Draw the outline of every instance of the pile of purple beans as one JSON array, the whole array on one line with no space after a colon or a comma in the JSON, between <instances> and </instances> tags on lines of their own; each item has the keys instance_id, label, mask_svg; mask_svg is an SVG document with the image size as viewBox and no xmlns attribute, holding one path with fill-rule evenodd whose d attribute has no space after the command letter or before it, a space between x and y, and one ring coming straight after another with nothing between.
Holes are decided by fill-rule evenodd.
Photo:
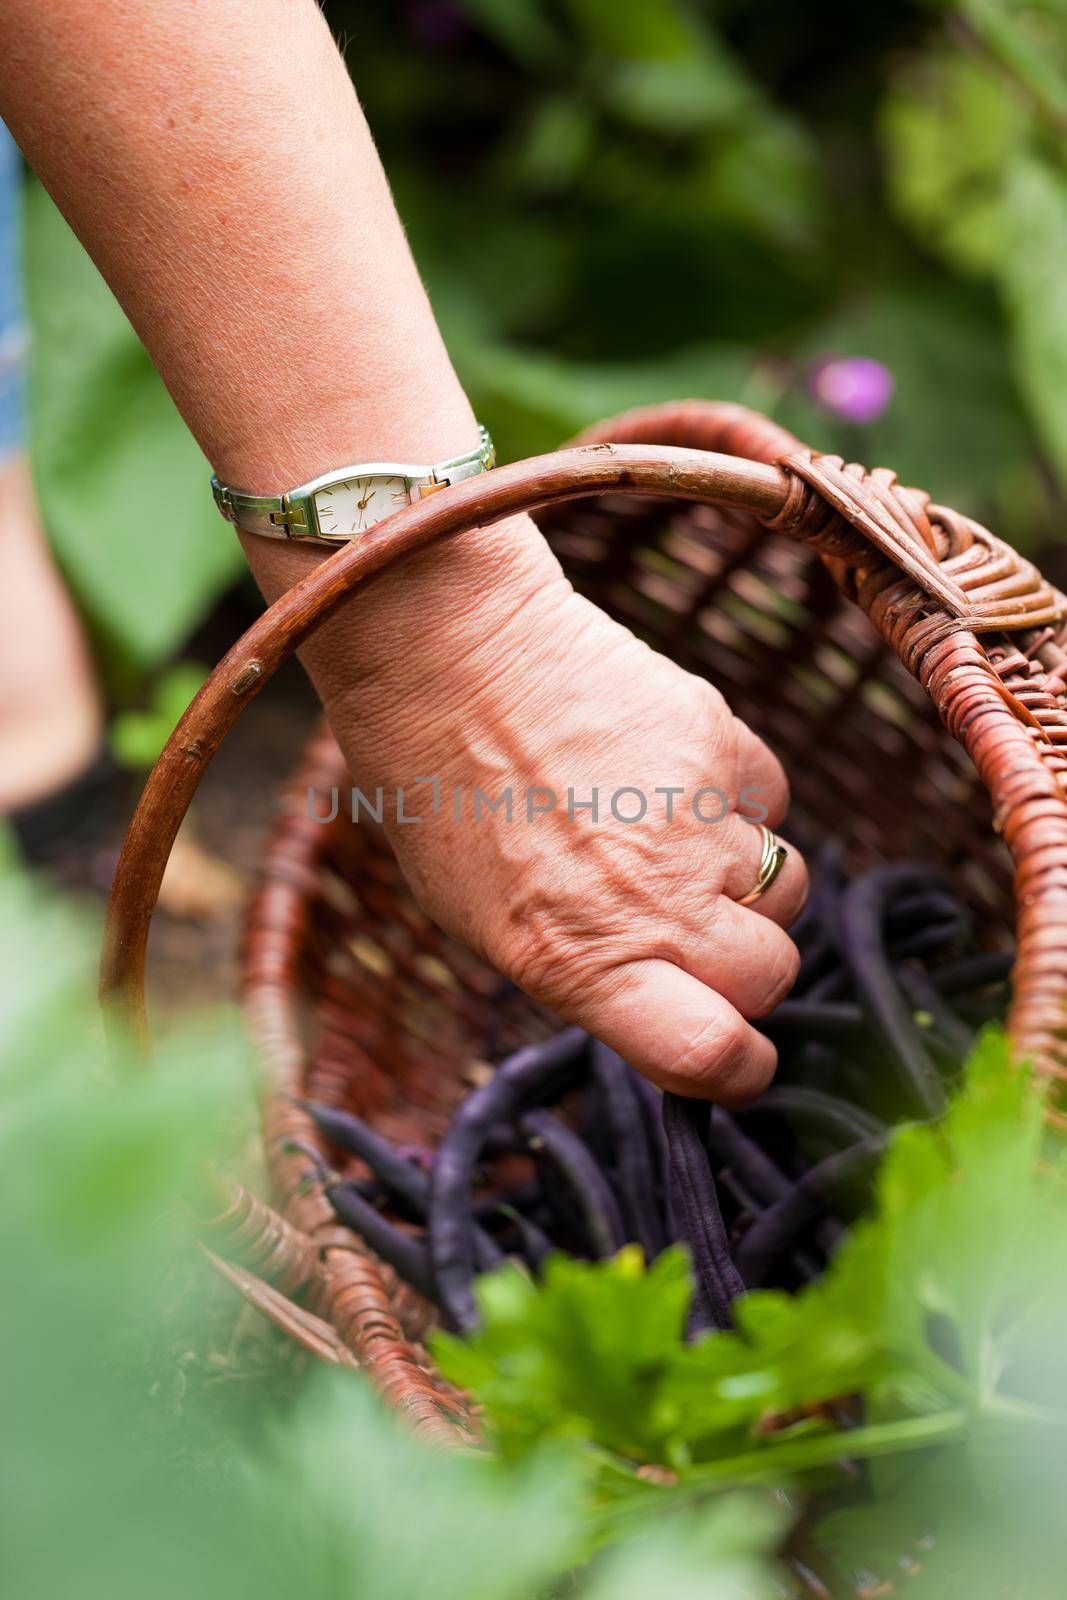
<instances>
[{"instance_id":1,"label":"pile of purple beans","mask_svg":"<svg viewBox=\"0 0 1067 1600\"><path fill-rule=\"evenodd\" d=\"M324 1139L359 1162L360 1176L343 1178L318 1161L310 1180L322 1185L337 1216L462 1333L477 1326L475 1278L510 1258L536 1274L552 1250L598 1260L634 1241L650 1260L674 1241L688 1245L696 1284L689 1333L732 1326L731 1303L746 1288L768 1283L792 1289L818 1276L865 1199L890 1126L901 1119L935 1119L982 1023L1004 1015L1011 954L980 949L969 915L942 874L922 863L896 863L848 879L833 846L814 853L811 898L792 932L801 956L800 976L789 998L758 1025L778 1046L779 1070L774 1086L744 1112L730 1114L707 1103L658 1092L608 1047L574 1027L512 1053L461 1103L435 1155L394 1146L349 1112L305 1101Z\"/></svg>"}]
</instances>

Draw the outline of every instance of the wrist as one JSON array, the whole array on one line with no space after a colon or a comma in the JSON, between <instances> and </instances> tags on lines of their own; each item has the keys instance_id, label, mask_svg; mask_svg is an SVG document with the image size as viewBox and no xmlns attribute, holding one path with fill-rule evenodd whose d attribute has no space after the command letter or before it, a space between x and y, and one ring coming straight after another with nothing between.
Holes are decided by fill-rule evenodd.
<instances>
[{"instance_id":1,"label":"wrist","mask_svg":"<svg viewBox=\"0 0 1067 1600\"><path fill-rule=\"evenodd\" d=\"M389 568L353 595L300 652L358 783L403 783L407 766L437 755L443 745L487 715L497 680L543 635L551 615L573 593L556 559L529 516L520 515L458 536ZM245 536L243 542L268 598L288 588L323 558L321 551Z\"/></svg>"},{"instance_id":2,"label":"wrist","mask_svg":"<svg viewBox=\"0 0 1067 1600\"><path fill-rule=\"evenodd\" d=\"M446 757L449 747L471 735L490 718L500 683L543 636L550 617L573 593L559 565L530 518L521 515L469 533L426 552L382 578L357 599L343 620L346 631L343 659L331 660L323 676L319 662L312 667L332 724L355 769L354 776L378 782L403 782L405 764Z\"/></svg>"},{"instance_id":3,"label":"wrist","mask_svg":"<svg viewBox=\"0 0 1067 1600\"><path fill-rule=\"evenodd\" d=\"M387 781L375 774L392 752L425 747L432 725L451 715L451 707L470 705L472 718L507 651L517 651L532 610L556 604L570 589L554 556L528 515L517 515L444 541L390 567L354 593L335 617L309 640L300 652L358 780ZM361 410L358 440L335 419L329 426L317 410L302 423L314 432L295 453L281 450L272 433L269 452L282 460L270 473L253 473L246 459L236 464L235 482L253 492L275 492L356 459L434 461L451 458L478 439L478 426L461 392L450 403L433 405L429 396L404 393L401 402L392 390L379 416ZM244 550L268 601L288 589L331 552L322 546L241 534ZM396 416L414 419L398 428Z\"/></svg>"}]
</instances>

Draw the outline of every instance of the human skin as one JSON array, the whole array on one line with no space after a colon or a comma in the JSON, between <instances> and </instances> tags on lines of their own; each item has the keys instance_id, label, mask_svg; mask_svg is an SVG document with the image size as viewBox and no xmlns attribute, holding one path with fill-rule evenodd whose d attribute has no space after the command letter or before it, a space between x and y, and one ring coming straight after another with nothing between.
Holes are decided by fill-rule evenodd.
<instances>
[{"instance_id":1,"label":"human skin","mask_svg":"<svg viewBox=\"0 0 1067 1600\"><path fill-rule=\"evenodd\" d=\"M805 868L794 850L774 887L750 910L734 904L755 882L761 839L735 809L741 787L762 787L772 826L783 817L788 791L779 763L709 686L653 652L575 593L531 521L517 516L409 560L354 597L301 653L360 789L407 787L417 825L388 824L401 863L420 900L439 921L563 1016L587 1027L662 1086L736 1105L758 1093L774 1073L774 1048L745 1020L765 1014L790 989L798 964L786 926L806 894ZM111 285L221 480L246 491L272 494L352 461L440 461L475 444L476 423L438 332L346 69L313 0L7 0L0 15L0 114ZM456 823L414 779L439 774L444 790L544 786L580 799L621 786L718 786L731 796L731 815L715 826L698 821L688 803L635 825L558 810L529 823L497 813ZM323 559L322 550L243 536L244 551L269 600ZM166 538L166 506L153 506L145 484L147 531Z\"/></svg>"}]
</instances>

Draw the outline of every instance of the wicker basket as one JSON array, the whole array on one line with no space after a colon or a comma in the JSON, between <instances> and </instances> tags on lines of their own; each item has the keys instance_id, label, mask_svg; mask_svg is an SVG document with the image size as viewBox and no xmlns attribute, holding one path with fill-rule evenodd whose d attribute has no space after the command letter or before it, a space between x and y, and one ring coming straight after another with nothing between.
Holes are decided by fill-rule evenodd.
<instances>
[{"instance_id":1,"label":"wicker basket","mask_svg":"<svg viewBox=\"0 0 1067 1600\"><path fill-rule=\"evenodd\" d=\"M1067 1077L1064 1002L1067 985L1067 600L985 528L876 472L807 452L778 427L738 407L694 402L632 413L596 428L576 449L503 468L394 516L369 546L349 545L269 609L216 669L174 734L147 786L125 844L109 910L102 989L144 1028L144 964L149 922L171 841L207 762L251 695L360 580L403 553L522 508L540 508L540 522L581 590L690 669L708 676L785 761L797 803L824 833L845 840L854 866L908 855L946 865L991 945L1010 943L1013 901L1018 952L1009 1025L1016 1048L1061 1082ZM428 1309L336 1223L324 1198L301 1189L306 1161L282 1148L289 1137L322 1143L294 1093L354 1108L393 1137L432 1145L486 1055L546 1030L552 1021L520 994L503 1005L497 978L467 950L443 935L414 902L382 837L366 825L311 820L305 792L345 785L344 764L328 733L312 741L283 805L249 921L243 974L248 1018L266 1070L264 1133L277 1211L230 1185L207 1238L246 1295L323 1359L361 1364L422 1433L456 1442L466 1437L467 1408L433 1373L421 1345Z\"/></svg>"}]
</instances>

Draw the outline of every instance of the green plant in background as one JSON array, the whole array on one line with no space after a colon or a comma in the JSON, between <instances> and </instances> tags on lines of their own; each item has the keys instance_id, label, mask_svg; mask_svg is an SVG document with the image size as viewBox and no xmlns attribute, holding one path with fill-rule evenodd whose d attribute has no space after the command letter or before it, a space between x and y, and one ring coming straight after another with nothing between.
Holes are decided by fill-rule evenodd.
<instances>
[{"instance_id":1,"label":"green plant in background","mask_svg":"<svg viewBox=\"0 0 1067 1600\"><path fill-rule=\"evenodd\" d=\"M120 765L133 771L146 770L153 765L176 724L208 675L208 668L200 662L184 659L163 672L153 685L148 706L142 709L121 711L114 718L109 734L112 753Z\"/></svg>"},{"instance_id":2,"label":"green plant in background","mask_svg":"<svg viewBox=\"0 0 1067 1600\"><path fill-rule=\"evenodd\" d=\"M45 192L33 182L25 190L26 285L33 332L31 440L37 490L45 521L59 560L98 642L100 657L112 683L131 683L172 656L244 566L239 546L215 510L208 484L210 470L118 305Z\"/></svg>"},{"instance_id":3,"label":"green plant in background","mask_svg":"<svg viewBox=\"0 0 1067 1600\"><path fill-rule=\"evenodd\" d=\"M1059 0L964 0L947 11L948 26L930 49L896 69L881 114L892 200L921 243L962 275L992 282L999 290L1019 383L1044 445L1061 477L1067 475L1067 286L1062 269L1067 243L1067 13Z\"/></svg>"},{"instance_id":4,"label":"green plant in background","mask_svg":"<svg viewBox=\"0 0 1067 1600\"><path fill-rule=\"evenodd\" d=\"M896 466L904 477L987 518L1010 538L1031 542L1051 526L1051 491L1002 298L932 250L885 175L894 162L882 129L900 77L942 54L962 62L970 50L956 9L913 5L859 8L825 3L800 10L767 0L748 5L527 0L519 6L487 0L420 0L407 6L408 38L402 37L396 14L334 1L328 10L378 70L357 72L401 205L460 368L507 456L545 448L606 411L689 393L740 400L769 411L817 445ZM892 397L873 413L836 405L817 380L828 359L876 359L894 378ZM1011 36L1030 22L1006 5L991 7ZM1001 259L1013 255L1012 237L1001 234Z\"/></svg>"}]
</instances>

